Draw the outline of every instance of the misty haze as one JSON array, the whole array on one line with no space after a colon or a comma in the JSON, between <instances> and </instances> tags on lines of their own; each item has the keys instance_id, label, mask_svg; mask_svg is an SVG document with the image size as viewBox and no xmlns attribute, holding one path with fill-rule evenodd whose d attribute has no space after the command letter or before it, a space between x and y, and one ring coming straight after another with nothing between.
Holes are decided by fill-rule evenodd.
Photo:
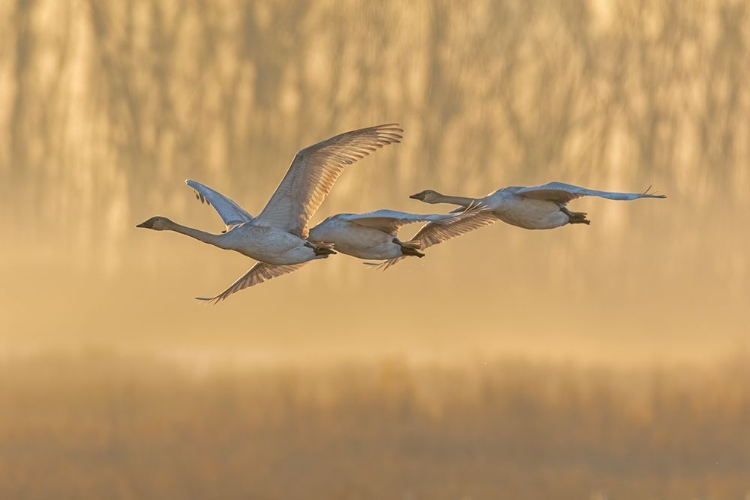
<instances>
[{"instance_id":1,"label":"misty haze","mask_svg":"<svg viewBox=\"0 0 750 500\"><path fill-rule=\"evenodd\" d=\"M483 499L750 498L750 224L750 11L743 1L620 0L349 2L336 1L4 0L0 5L0 222L5 233L0 246L0 498L324 498ZM155 214L217 234L225 228L213 208L200 203L184 181L192 178L233 199L251 214L260 213L299 149L349 130L395 121L403 128L403 139L348 167L312 219L311 226L334 214L390 209L421 213L449 211L450 205L427 205L408 196L426 190L478 198L505 186L528 186L558 181L601 190L642 193L651 187L668 199L623 202L587 197L572 201L569 209L586 213L591 222L535 232L499 222L429 249L383 272L343 254L311 262L299 271L244 290L214 306L193 299L217 295L252 266L253 260L175 234L134 228ZM405 241L420 229L417 223L399 231Z\"/></svg>"}]
</instances>

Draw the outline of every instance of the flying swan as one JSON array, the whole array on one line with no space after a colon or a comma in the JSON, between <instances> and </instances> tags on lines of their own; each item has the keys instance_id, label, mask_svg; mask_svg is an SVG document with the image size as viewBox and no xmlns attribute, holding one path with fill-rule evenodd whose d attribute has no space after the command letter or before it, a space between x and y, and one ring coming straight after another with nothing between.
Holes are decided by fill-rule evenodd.
<instances>
[{"instance_id":1,"label":"flying swan","mask_svg":"<svg viewBox=\"0 0 750 500\"><path fill-rule=\"evenodd\" d=\"M217 302L240 290L297 270L308 261L326 257L334 252L330 244L315 245L308 241L308 222L330 191L339 176L345 168L386 145L400 142L403 131L398 124L392 123L346 132L301 150L296 155L285 176L265 207L257 217L253 217L232 200L195 181L187 180L186 184L194 189L199 200L213 205L226 225L226 230L220 234L213 234L178 224L165 217L155 216L136 226L143 228L174 231L223 249L233 250L259 261L246 273L221 293L213 297L199 299Z\"/></svg>"},{"instance_id":2,"label":"flying swan","mask_svg":"<svg viewBox=\"0 0 750 500\"><path fill-rule=\"evenodd\" d=\"M463 207L477 206L482 207L473 218L467 218L461 223L443 227L428 223L415 235L412 241L419 243L423 249L493 223L498 220L526 229L551 229L568 224L590 224L587 214L582 212L573 212L567 209L567 203L580 197L593 196L614 200L628 201L643 198L666 198L666 196L651 193L650 188L643 193L626 193L595 190L558 182L551 182L543 185L527 187L514 186L502 188L482 198L451 196L444 195L433 190L424 190L409 197L431 204L443 203L454 204ZM396 257L380 265L383 270L402 260Z\"/></svg>"},{"instance_id":3,"label":"flying swan","mask_svg":"<svg viewBox=\"0 0 750 500\"><path fill-rule=\"evenodd\" d=\"M385 209L361 214L339 214L329 217L310 230L309 240L314 243L330 243L339 252L362 259L385 260L408 256L424 257L420 250L420 243L413 241L402 242L397 237L398 230L406 225L418 222L430 222L442 226L466 216L461 214L415 214Z\"/></svg>"}]
</instances>

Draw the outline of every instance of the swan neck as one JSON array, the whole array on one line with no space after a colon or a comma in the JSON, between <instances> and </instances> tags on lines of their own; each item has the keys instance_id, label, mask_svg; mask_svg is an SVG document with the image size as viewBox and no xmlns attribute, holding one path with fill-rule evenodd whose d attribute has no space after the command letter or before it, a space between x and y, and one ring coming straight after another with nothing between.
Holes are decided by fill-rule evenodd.
<instances>
[{"instance_id":1,"label":"swan neck","mask_svg":"<svg viewBox=\"0 0 750 500\"><path fill-rule=\"evenodd\" d=\"M474 204L475 200L474 198L453 196L441 195L439 201L441 203L445 203L459 205L464 207L468 207Z\"/></svg>"},{"instance_id":2,"label":"swan neck","mask_svg":"<svg viewBox=\"0 0 750 500\"><path fill-rule=\"evenodd\" d=\"M173 222L172 221L167 229L179 233L186 235L202 242L222 248L226 248L222 236L224 235L219 235L206 232Z\"/></svg>"}]
</instances>

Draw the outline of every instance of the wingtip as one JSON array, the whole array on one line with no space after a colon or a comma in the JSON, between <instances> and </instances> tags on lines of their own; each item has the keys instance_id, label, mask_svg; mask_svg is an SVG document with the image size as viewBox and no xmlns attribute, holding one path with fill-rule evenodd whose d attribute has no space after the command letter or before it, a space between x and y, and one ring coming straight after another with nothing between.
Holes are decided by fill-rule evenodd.
<instances>
[{"instance_id":1,"label":"wingtip","mask_svg":"<svg viewBox=\"0 0 750 500\"><path fill-rule=\"evenodd\" d=\"M206 298L208 297L196 297L194 298L202 303L216 305L221 299L218 297Z\"/></svg>"},{"instance_id":2,"label":"wingtip","mask_svg":"<svg viewBox=\"0 0 750 500\"><path fill-rule=\"evenodd\" d=\"M382 133L386 133L391 134L389 138L393 143L400 143L403 136L404 130L400 124L401 123L394 122L392 123L383 124L373 127L377 130Z\"/></svg>"},{"instance_id":3,"label":"wingtip","mask_svg":"<svg viewBox=\"0 0 750 500\"><path fill-rule=\"evenodd\" d=\"M653 198L657 198L664 199L668 197L664 194L660 194L656 191L652 189L654 187L650 184L647 189L644 191L643 195L644 197Z\"/></svg>"},{"instance_id":4,"label":"wingtip","mask_svg":"<svg viewBox=\"0 0 750 500\"><path fill-rule=\"evenodd\" d=\"M389 266L390 265L389 260L387 260L380 262L376 262L366 261L361 264L365 265L369 269L377 271L385 271Z\"/></svg>"},{"instance_id":5,"label":"wingtip","mask_svg":"<svg viewBox=\"0 0 750 500\"><path fill-rule=\"evenodd\" d=\"M397 122L390 122L392 123L387 123L376 126L376 128L397 128L403 131L401 128L401 124Z\"/></svg>"}]
</instances>

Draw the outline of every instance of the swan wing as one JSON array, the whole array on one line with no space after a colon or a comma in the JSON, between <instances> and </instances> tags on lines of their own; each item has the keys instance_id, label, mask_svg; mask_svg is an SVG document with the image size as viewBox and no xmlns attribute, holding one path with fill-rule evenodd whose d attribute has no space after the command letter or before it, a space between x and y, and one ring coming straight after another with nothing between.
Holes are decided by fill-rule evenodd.
<instances>
[{"instance_id":1,"label":"swan wing","mask_svg":"<svg viewBox=\"0 0 750 500\"><path fill-rule=\"evenodd\" d=\"M551 182L543 185L522 188L517 190L516 194L530 198L547 200L562 204L567 203L575 199L586 196L595 196L608 199L628 201L643 198L666 198L666 196L652 193L650 191L650 186L644 193L625 193L594 190L559 182Z\"/></svg>"},{"instance_id":2,"label":"swan wing","mask_svg":"<svg viewBox=\"0 0 750 500\"><path fill-rule=\"evenodd\" d=\"M348 132L336 136L306 148L298 152L285 176L266 206L256 219L256 223L267 225L286 230L301 237L306 238L308 231L308 222L330 191L338 177L346 167L369 155L378 149L386 145L400 142L403 130L396 124L385 124Z\"/></svg>"},{"instance_id":3,"label":"swan wing","mask_svg":"<svg viewBox=\"0 0 750 500\"><path fill-rule=\"evenodd\" d=\"M362 226L373 228L389 234L394 234L402 227L406 225L418 222L434 222L438 224L446 222L456 218L456 214L416 214L398 211L384 209L362 214L340 214L339 216L342 220L346 220Z\"/></svg>"},{"instance_id":4,"label":"swan wing","mask_svg":"<svg viewBox=\"0 0 750 500\"><path fill-rule=\"evenodd\" d=\"M227 227L238 224L252 221L253 217L235 202L227 197L208 187L198 182L189 179L184 182L189 186L194 189L196 196L201 202L213 206L224 222Z\"/></svg>"},{"instance_id":5,"label":"swan wing","mask_svg":"<svg viewBox=\"0 0 750 500\"><path fill-rule=\"evenodd\" d=\"M418 243L421 251L430 247L463 235L469 232L492 224L499 219L489 210L481 209L467 213L464 217L460 217L454 222L446 224L442 224L431 222L422 227L413 238L407 243ZM378 265L379 269L385 270L399 262L406 257L398 257L396 258L387 260Z\"/></svg>"},{"instance_id":6,"label":"swan wing","mask_svg":"<svg viewBox=\"0 0 750 500\"><path fill-rule=\"evenodd\" d=\"M262 262L257 262L250 270L238 279L224 291L214 297L206 298L197 298L198 300L216 303L225 299L232 294L242 290L259 284L272 279L295 271L302 267L307 262L289 265L275 265Z\"/></svg>"}]
</instances>

